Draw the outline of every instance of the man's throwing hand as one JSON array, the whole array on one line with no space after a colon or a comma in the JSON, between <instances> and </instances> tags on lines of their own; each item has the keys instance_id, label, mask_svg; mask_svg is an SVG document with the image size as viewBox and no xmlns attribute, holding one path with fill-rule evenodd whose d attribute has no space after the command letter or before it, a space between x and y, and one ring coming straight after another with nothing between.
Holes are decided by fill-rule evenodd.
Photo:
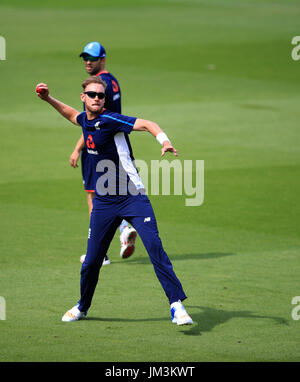
<instances>
[{"instance_id":1,"label":"man's throwing hand","mask_svg":"<svg viewBox=\"0 0 300 382\"><path fill-rule=\"evenodd\" d=\"M42 99L45 100L49 95L49 90L47 84L41 83L39 83L36 87L35 92L36 90L36 94Z\"/></svg>"}]
</instances>

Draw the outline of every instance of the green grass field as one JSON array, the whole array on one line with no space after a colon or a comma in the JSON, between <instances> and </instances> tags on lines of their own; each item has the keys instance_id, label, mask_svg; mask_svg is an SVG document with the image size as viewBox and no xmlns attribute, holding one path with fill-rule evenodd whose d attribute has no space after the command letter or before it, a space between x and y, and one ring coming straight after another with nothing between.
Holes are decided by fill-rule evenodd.
<instances>
[{"instance_id":1,"label":"green grass field","mask_svg":"<svg viewBox=\"0 0 300 382\"><path fill-rule=\"evenodd\" d=\"M6 38L6 61L0 61L0 129L1 133L0 226L0 295L6 300L6 320L0 320L0 361L97 361L101 362L146 361L198 362L207 361L300 361L300 321L292 319L292 298L299 295L300 243L300 179L299 87L300 61L291 60L292 37L299 35L300 4L295 0L191 0L37 1L0 0L0 35ZM139 238L135 254L128 261L119 258L119 240L116 234L109 251L112 264L102 270L88 319L69 324L61 322L61 316L79 299L80 257L85 251L88 229L88 212L80 171L69 166L68 159L81 133L35 95L34 89L37 82L47 82L54 96L78 109L82 108L79 96L81 82L87 77L79 54L86 42L100 40L107 49L107 67L120 81L123 99L123 113L155 121L164 129L179 152L179 160L205 160L205 201L200 207L185 207L184 196L150 196L157 217L161 239L188 296L184 305L195 321L194 326L178 327L170 323L168 302L157 280L147 254ZM160 159L160 145L149 135L141 133L130 136L136 159Z\"/></svg>"}]
</instances>

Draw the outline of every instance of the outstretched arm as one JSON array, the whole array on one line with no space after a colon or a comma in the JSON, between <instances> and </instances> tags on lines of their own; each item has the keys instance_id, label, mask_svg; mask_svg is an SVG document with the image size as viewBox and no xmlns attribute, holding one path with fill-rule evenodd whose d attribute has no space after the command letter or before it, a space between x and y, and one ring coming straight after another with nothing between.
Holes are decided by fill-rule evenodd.
<instances>
[{"instance_id":1,"label":"outstretched arm","mask_svg":"<svg viewBox=\"0 0 300 382\"><path fill-rule=\"evenodd\" d=\"M147 131L153 135L159 142L163 146L161 150L161 155L164 156L164 155L167 151L171 152L176 156L178 155L176 150L172 145L167 136L159 126L159 125L154 122L148 120L138 119L137 119L133 127L134 132L135 131Z\"/></svg>"},{"instance_id":2,"label":"outstretched arm","mask_svg":"<svg viewBox=\"0 0 300 382\"><path fill-rule=\"evenodd\" d=\"M75 109L63 103L51 96L50 97L49 90L47 84L41 83L39 83L36 87L36 94L43 100L47 102L57 110L60 114L71 122L76 125L80 125L77 122L77 117L80 113Z\"/></svg>"}]
</instances>

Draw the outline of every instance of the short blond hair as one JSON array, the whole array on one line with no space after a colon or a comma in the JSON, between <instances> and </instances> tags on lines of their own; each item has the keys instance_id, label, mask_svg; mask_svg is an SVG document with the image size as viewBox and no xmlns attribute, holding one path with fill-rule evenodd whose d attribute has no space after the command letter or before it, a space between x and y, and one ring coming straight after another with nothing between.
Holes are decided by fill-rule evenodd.
<instances>
[{"instance_id":1,"label":"short blond hair","mask_svg":"<svg viewBox=\"0 0 300 382\"><path fill-rule=\"evenodd\" d=\"M102 80L100 76L91 76L82 83L82 87L84 91L85 89L88 85L92 83L101 84L104 88L105 91L107 86L107 85L105 81Z\"/></svg>"}]
</instances>

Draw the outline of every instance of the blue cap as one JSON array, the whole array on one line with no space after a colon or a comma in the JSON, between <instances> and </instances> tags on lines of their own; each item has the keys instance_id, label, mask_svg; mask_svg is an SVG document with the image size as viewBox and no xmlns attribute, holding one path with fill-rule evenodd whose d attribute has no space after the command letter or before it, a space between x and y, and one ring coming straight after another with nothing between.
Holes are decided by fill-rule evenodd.
<instances>
[{"instance_id":1,"label":"blue cap","mask_svg":"<svg viewBox=\"0 0 300 382\"><path fill-rule=\"evenodd\" d=\"M98 42L91 42L85 46L83 51L80 55L81 58L84 55L90 55L90 56L102 58L106 56L106 52L103 46Z\"/></svg>"}]
</instances>

